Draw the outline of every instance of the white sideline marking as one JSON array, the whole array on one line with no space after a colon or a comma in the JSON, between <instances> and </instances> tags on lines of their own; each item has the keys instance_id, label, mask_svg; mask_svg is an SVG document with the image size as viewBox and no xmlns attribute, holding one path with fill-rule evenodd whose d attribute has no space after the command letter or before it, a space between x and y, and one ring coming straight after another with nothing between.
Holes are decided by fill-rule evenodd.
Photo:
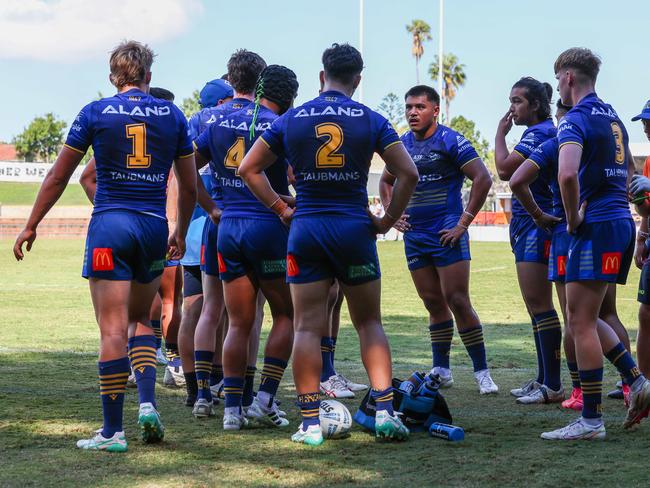
<instances>
[{"instance_id":1,"label":"white sideline marking","mask_svg":"<svg viewBox=\"0 0 650 488\"><path fill-rule=\"evenodd\" d=\"M507 269L507 267L505 266L498 266L496 267L486 268L475 270L470 271L473 273L495 271Z\"/></svg>"}]
</instances>

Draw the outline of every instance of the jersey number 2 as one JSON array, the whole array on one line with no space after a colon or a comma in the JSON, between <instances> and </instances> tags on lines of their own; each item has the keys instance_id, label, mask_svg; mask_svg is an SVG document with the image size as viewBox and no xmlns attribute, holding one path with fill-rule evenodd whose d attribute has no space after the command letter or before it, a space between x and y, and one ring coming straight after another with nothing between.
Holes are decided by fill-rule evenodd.
<instances>
[{"instance_id":1,"label":"jersey number 2","mask_svg":"<svg viewBox=\"0 0 650 488\"><path fill-rule=\"evenodd\" d=\"M316 168L337 168L345 166L345 155L336 152L343 146L343 131L339 125L332 123L325 123L315 126L316 138L326 137L328 139L319 148L316 154Z\"/></svg>"},{"instance_id":2,"label":"jersey number 2","mask_svg":"<svg viewBox=\"0 0 650 488\"><path fill-rule=\"evenodd\" d=\"M144 123L126 125L126 134L127 138L132 139L132 153L128 155L126 164L127 168L148 168L151 164L151 155L146 152L146 127Z\"/></svg>"},{"instance_id":3,"label":"jersey number 2","mask_svg":"<svg viewBox=\"0 0 650 488\"><path fill-rule=\"evenodd\" d=\"M224 162L225 167L233 169L237 172L243 158L245 154L245 142L244 137L239 136L236 140L231 146L228 150L225 157Z\"/></svg>"},{"instance_id":4,"label":"jersey number 2","mask_svg":"<svg viewBox=\"0 0 650 488\"><path fill-rule=\"evenodd\" d=\"M625 160L625 156L623 134L621 128L618 123L612 121L611 126L615 141L616 147L616 151L615 160L617 164L623 164Z\"/></svg>"}]
</instances>

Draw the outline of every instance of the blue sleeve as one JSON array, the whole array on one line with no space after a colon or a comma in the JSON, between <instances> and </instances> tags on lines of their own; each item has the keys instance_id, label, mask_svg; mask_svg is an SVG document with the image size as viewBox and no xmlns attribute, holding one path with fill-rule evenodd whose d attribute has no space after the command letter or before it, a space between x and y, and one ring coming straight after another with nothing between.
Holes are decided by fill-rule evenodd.
<instances>
[{"instance_id":1,"label":"blue sleeve","mask_svg":"<svg viewBox=\"0 0 650 488\"><path fill-rule=\"evenodd\" d=\"M536 148L539 144L535 131L527 131L523 134L522 138L513 149L513 151L519 153L526 160L530 155Z\"/></svg>"},{"instance_id":2,"label":"blue sleeve","mask_svg":"<svg viewBox=\"0 0 650 488\"><path fill-rule=\"evenodd\" d=\"M374 117L375 137L375 141L374 152L381 154L389 147L402 142L393 127L387 119L375 112L371 112L371 117Z\"/></svg>"},{"instance_id":3,"label":"blue sleeve","mask_svg":"<svg viewBox=\"0 0 650 488\"><path fill-rule=\"evenodd\" d=\"M210 125L207 129L202 132L194 141L194 146L197 151L207 160L212 161L212 155L209 142L214 125Z\"/></svg>"},{"instance_id":4,"label":"blue sleeve","mask_svg":"<svg viewBox=\"0 0 650 488\"><path fill-rule=\"evenodd\" d=\"M193 146L187 121L183 113L174 104L172 109L178 121L178 143L175 158L183 158L193 155Z\"/></svg>"},{"instance_id":5,"label":"blue sleeve","mask_svg":"<svg viewBox=\"0 0 650 488\"><path fill-rule=\"evenodd\" d=\"M458 167L461 168L470 162L479 159L479 155L469 141L463 136L459 134L453 134L451 136L456 138L452 147L452 155Z\"/></svg>"},{"instance_id":6,"label":"blue sleeve","mask_svg":"<svg viewBox=\"0 0 650 488\"><path fill-rule=\"evenodd\" d=\"M199 129L200 124L200 120L199 113L194 113L189 120L188 125L190 133L190 137L194 140L197 139L200 134Z\"/></svg>"},{"instance_id":7,"label":"blue sleeve","mask_svg":"<svg viewBox=\"0 0 650 488\"><path fill-rule=\"evenodd\" d=\"M559 147L565 144L577 144L583 147L585 138L585 132L582 126L580 114L574 114L568 113L560 123L558 129L558 139Z\"/></svg>"},{"instance_id":8,"label":"blue sleeve","mask_svg":"<svg viewBox=\"0 0 650 488\"><path fill-rule=\"evenodd\" d=\"M287 114L291 112L291 110L273 121L272 125L259 137L269 148L275 155L280 156L284 153L284 125Z\"/></svg>"},{"instance_id":9,"label":"blue sleeve","mask_svg":"<svg viewBox=\"0 0 650 488\"><path fill-rule=\"evenodd\" d=\"M538 167L540 171L545 172L548 166L548 160L547 156L548 152L547 149L548 145L546 142L539 146L529 155L528 159L532 162Z\"/></svg>"},{"instance_id":10,"label":"blue sleeve","mask_svg":"<svg viewBox=\"0 0 650 488\"><path fill-rule=\"evenodd\" d=\"M80 111L71 127L64 145L78 152L85 154L92 143L92 129L90 121L92 112L93 103L87 105Z\"/></svg>"}]
</instances>

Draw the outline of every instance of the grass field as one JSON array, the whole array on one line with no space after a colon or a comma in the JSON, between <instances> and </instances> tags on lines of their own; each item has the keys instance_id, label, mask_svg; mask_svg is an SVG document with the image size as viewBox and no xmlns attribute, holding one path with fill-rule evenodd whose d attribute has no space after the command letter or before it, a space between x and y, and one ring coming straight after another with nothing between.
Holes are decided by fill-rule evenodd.
<instances>
[{"instance_id":1,"label":"grass field","mask_svg":"<svg viewBox=\"0 0 650 488\"><path fill-rule=\"evenodd\" d=\"M378 444L357 426L347 440L329 441L317 449L292 444L288 438L299 422L289 370L279 392L292 424L289 431L255 429L233 434L223 432L220 417L200 422L191 417L189 409L181 404L185 392L158 387L159 406L168 431L163 445L145 446L138 440L135 422L137 411L135 391L129 389L125 405L125 429L130 442L126 456L77 451L73 443L101 425L96 372L97 332L86 283L80 276L83 242L40 240L24 262L16 264L10 254L10 241L0 242L0 486L79 486L178 487L228 485L253 486L345 486L350 485L401 486L649 486L646 459L650 443L650 421L631 433L620 428L625 413L622 402L604 399L608 439L599 443L555 443L539 440L539 432L566 424L574 415L555 406L518 406L507 391L533 375L534 349L530 328L516 284L512 256L506 244L475 243L473 247L472 299L485 327L489 363L502 392L497 397L479 397L464 348L455 334L451 358L456 384L445 393L456 423L467 431L464 443L449 443L416 433L408 443L396 445ZM392 345L396 377L431 368L426 317L406 270L400 243L381 243L384 323ZM337 367L357 381L365 379L358 354L358 343L345 309L337 349ZM620 289L620 313L632 336L636 336L636 286L638 271L632 270L629 286ZM611 367L606 369L605 387L611 387L617 379ZM345 402L353 413L360 399ZM565 372L565 385L571 385Z\"/></svg>"},{"instance_id":2,"label":"grass field","mask_svg":"<svg viewBox=\"0 0 650 488\"><path fill-rule=\"evenodd\" d=\"M0 182L0 204L9 206L12 205L32 205L42 183L24 183ZM67 205L71 206L86 205L91 205L79 184L69 184L66 188L61 198L58 202L58 205Z\"/></svg>"}]
</instances>

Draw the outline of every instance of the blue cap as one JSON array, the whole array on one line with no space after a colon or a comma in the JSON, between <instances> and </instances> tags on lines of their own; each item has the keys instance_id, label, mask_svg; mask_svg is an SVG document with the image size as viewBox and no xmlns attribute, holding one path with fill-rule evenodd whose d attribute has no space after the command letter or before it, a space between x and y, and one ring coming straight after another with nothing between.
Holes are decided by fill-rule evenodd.
<instances>
[{"instance_id":1,"label":"blue cap","mask_svg":"<svg viewBox=\"0 0 650 488\"><path fill-rule=\"evenodd\" d=\"M641 113L630 120L635 121L637 121L642 119L645 120L650 120L650 100L648 100L644 106Z\"/></svg>"},{"instance_id":2,"label":"blue cap","mask_svg":"<svg viewBox=\"0 0 650 488\"><path fill-rule=\"evenodd\" d=\"M234 92L232 87L228 81L221 79L215 79L207 83L200 92L199 102L203 108L212 107L217 105L218 101L227 98L234 96Z\"/></svg>"}]
</instances>

